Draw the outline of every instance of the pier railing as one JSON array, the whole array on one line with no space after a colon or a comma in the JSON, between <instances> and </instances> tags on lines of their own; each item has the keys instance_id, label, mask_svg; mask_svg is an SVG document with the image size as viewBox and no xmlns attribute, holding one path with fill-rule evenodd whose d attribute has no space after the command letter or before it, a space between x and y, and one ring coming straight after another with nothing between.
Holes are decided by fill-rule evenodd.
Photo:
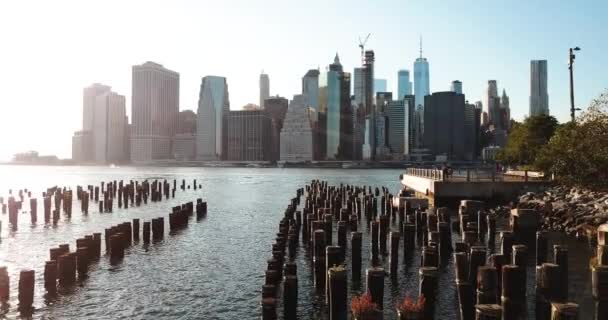
<instances>
[{"instance_id":1,"label":"pier railing","mask_svg":"<svg viewBox=\"0 0 608 320\"><path fill-rule=\"evenodd\" d=\"M553 178L545 175L541 172L523 171L511 171L511 170L504 172L486 168L456 168L448 169L426 168L406 168L406 175L421 177L437 181L468 182L477 182L498 181L517 182L540 181L549 181Z\"/></svg>"}]
</instances>

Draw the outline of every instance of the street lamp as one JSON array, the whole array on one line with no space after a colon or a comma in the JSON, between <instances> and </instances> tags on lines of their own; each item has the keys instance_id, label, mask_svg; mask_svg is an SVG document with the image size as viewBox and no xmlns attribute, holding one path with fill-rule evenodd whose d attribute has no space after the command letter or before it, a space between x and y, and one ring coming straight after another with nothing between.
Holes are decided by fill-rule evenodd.
<instances>
[{"instance_id":1,"label":"street lamp","mask_svg":"<svg viewBox=\"0 0 608 320\"><path fill-rule=\"evenodd\" d=\"M580 51L581 49L577 46L578 47L570 48L569 51L569 65L568 65L570 77L570 93L571 107L570 112L571 116L571 120L574 124L575 120L575 111L579 110L581 109L575 108L574 101L574 96L573 75L573 65L575 58L574 50L575 51Z\"/></svg>"}]
</instances>

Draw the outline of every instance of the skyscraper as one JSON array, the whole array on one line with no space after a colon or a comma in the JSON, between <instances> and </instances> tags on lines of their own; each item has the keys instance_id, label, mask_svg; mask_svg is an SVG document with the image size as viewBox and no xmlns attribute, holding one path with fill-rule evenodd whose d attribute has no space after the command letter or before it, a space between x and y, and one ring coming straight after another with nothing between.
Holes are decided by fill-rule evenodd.
<instances>
[{"instance_id":1,"label":"skyscraper","mask_svg":"<svg viewBox=\"0 0 608 320\"><path fill-rule=\"evenodd\" d=\"M414 90L416 107L422 106L424 109L425 100L425 96L430 94L430 88L429 65L427 59L422 56L422 46L420 49L420 57L415 60L414 65Z\"/></svg>"},{"instance_id":2,"label":"skyscraper","mask_svg":"<svg viewBox=\"0 0 608 320\"><path fill-rule=\"evenodd\" d=\"M109 91L97 97L94 112L93 138L94 154L94 159L96 163L116 163L126 160L124 152L124 143L126 115L125 102L125 97L114 92Z\"/></svg>"},{"instance_id":3,"label":"skyscraper","mask_svg":"<svg viewBox=\"0 0 608 320\"><path fill-rule=\"evenodd\" d=\"M161 65L153 62L147 62L141 65L132 66L132 113L131 160L137 162L143 162L158 159L166 159L171 157L171 139L176 131L179 107L179 73L165 68Z\"/></svg>"},{"instance_id":4,"label":"skyscraper","mask_svg":"<svg viewBox=\"0 0 608 320\"><path fill-rule=\"evenodd\" d=\"M83 118L82 131L90 131L93 129L94 121L94 111L97 97L103 94L111 91L111 87L109 86L98 83L94 83L94 84L88 87L84 88L83 93Z\"/></svg>"},{"instance_id":5,"label":"skyscraper","mask_svg":"<svg viewBox=\"0 0 608 320\"><path fill-rule=\"evenodd\" d=\"M317 111L319 102L318 103L319 89L319 76L320 72L316 69L309 69L302 79L302 93L304 96L306 105L311 108Z\"/></svg>"},{"instance_id":6,"label":"skyscraper","mask_svg":"<svg viewBox=\"0 0 608 320\"><path fill-rule=\"evenodd\" d=\"M465 106L464 95L449 91L447 92L436 92L426 97L424 116L425 129L424 134L424 146L429 149L433 155L446 155L449 160L464 160L466 152L465 143L466 138L465 121Z\"/></svg>"},{"instance_id":7,"label":"skyscraper","mask_svg":"<svg viewBox=\"0 0 608 320\"><path fill-rule=\"evenodd\" d=\"M221 160L225 152L223 122L223 117L229 110L229 98L226 78L217 76L206 76L202 78L200 90L197 115L197 132L196 143L197 159L204 160Z\"/></svg>"},{"instance_id":8,"label":"skyscraper","mask_svg":"<svg viewBox=\"0 0 608 320\"><path fill-rule=\"evenodd\" d=\"M271 126L271 145L270 143L271 151L269 160L274 161L279 160L280 152L280 134L285 116L288 106L288 100L285 98L277 95L269 98L265 100L265 110L268 116L270 116L272 121Z\"/></svg>"},{"instance_id":9,"label":"skyscraper","mask_svg":"<svg viewBox=\"0 0 608 320\"><path fill-rule=\"evenodd\" d=\"M398 71L398 91L397 89L398 94L396 98L398 99L396 100L401 100L406 95L411 95L412 93L412 84L410 81L410 74L409 70L408 70L403 69Z\"/></svg>"},{"instance_id":10,"label":"skyscraper","mask_svg":"<svg viewBox=\"0 0 608 320\"><path fill-rule=\"evenodd\" d=\"M374 94L378 93L379 92L386 92L387 90L387 80L385 79L374 79Z\"/></svg>"},{"instance_id":11,"label":"skyscraper","mask_svg":"<svg viewBox=\"0 0 608 320\"><path fill-rule=\"evenodd\" d=\"M510 105L509 98L506 93L506 89L503 89L503 92L500 101L500 106L501 124L501 128L505 130L509 130L510 128Z\"/></svg>"},{"instance_id":12,"label":"skyscraper","mask_svg":"<svg viewBox=\"0 0 608 320\"><path fill-rule=\"evenodd\" d=\"M460 94L462 94L462 82L458 80L454 80L453 82L452 80L450 91Z\"/></svg>"},{"instance_id":13,"label":"skyscraper","mask_svg":"<svg viewBox=\"0 0 608 320\"><path fill-rule=\"evenodd\" d=\"M224 159L231 161L269 161L271 157L271 132L272 120L269 114L264 110L259 110L249 111L240 110L236 111L227 111L224 115L226 153Z\"/></svg>"},{"instance_id":14,"label":"skyscraper","mask_svg":"<svg viewBox=\"0 0 608 320\"><path fill-rule=\"evenodd\" d=\"M295 95L289 105L281 132L280 147L280 159L284 161L309 161L313 160L313 135L310 118L310 111L311 107L308 106L308 97L301 95Z\"/></svg>"},{"instance_id":15,"label":"skyscraper","mask_svg":"<svg viewBox=\"0 0 608 320\"><path fill-rule=\"evenodd\" d=\"M485 107L484 111L488 113L488 122L496 127L500 125L500 99L498 95L497 82L496 80L488 80L488 84L486 92L486 100L484 105Z\"/></svg>"},{"instance_id":16,"label":"skyscraper","mask_svg":"<svg viewBox=\"0 0 608 320\"><path fill-rule=\"evenodd\" d=\"M269 98L269 78L267 74L263 73L263 70L260 76L259 80L260 98L260 103L259 107L263 109L264 107L265 100Z\"/></svg>"},{"instance_id":17,"label":"skyscraper","mask_svg":"<svg viewBox=\"0 0 608 320\"><path fill-rule=\"evenodd\" d=\"M343 112L351 116L349 111L350 107L350 74L345 74L341 65L337 53L333 64L330 65L329 70L320 74L319 81L319 124L322 138L320 147L321 149L321 158L333 159L337 159L341 158L344 152L340 146L345 146L347 137L343 135L351 130L347 128L342 127L348 124L343 117L347 116Z\"/></svg>"},{"instance_id":18,"label":"skyscraper","mask_svg":"<svg viewBox=\"0 0 608 320\"><path fill-rule=\"evenodd\" d=\"M366 126L365 130L368 135L367 140L368 144L369 156L369 160L375 160L376 150L376 109L374 103L373 89L374 83L374 67L375 55L373 50L365 50L363 72L364 86L364 90L363 94L366 113Z\"/></svg>"},{"instance_id":19,"label":"skyscraper","mask_svg":"<svg viewBox=\"0 0 608 320\"><path fill-rule=\"evenodd\" d=\"M172 140L172 150L173 155L176 160L194 160L196 157L196 139L197 117L196 113L190 110L179 111L178 120L178 129Z\"/></svg>"},{"instance_id":20,"label":"skyscraper","mask_svg":"<svg viewBox=\"0 0 608 320\"><path fill-rule=\"evenodd\" d=\"M531 63L530 97L529 114L530 116L545 115L549 115L549 107L547 87L547 60L532 60Z\"/></svg>"}]
</instances>

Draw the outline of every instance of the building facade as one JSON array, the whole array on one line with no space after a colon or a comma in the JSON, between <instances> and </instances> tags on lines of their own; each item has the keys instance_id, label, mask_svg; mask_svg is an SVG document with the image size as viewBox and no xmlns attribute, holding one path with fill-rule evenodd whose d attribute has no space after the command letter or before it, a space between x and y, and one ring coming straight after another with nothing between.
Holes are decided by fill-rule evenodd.
<instances>
[{"instance_id":1,"label":"building facade","mask_svg":"<svg viewBox=\"0 0 608 320\"><path fill-rule=\"evenodd\" d=\"M280 160L285 161L313 161L313 133L310 116L313 109L308 106L308 97L304 95L294 95L293 99L290 103L285 118L281 132L280 145Z\"/></svg>"},{"instance_id":2,"label":"building facade","mask_svg":"<svg viewBox=\"0 0 608 320\"><path fill-rule=\"evenodd\" d=\"M302 79L302 93L306 100L305 102L307 106L317 111L319 103L318 101L319 91L319 76L320 72L316 69L310 69L304 76Z\"/></svg>"},{"instance_id":3,"label":"building facade","mask_svg":"<svg viewBox=\"0 0 608 320\"><path fill-rule=\"evenodd\" d=\"M549 100L547 88L547 60L531 60L530 85L530 95L529 114L530 116L549 115Z\"/></svg>"},{"instance_id":4,"label":"building facade","mask_svg":"<svg viewBox=\"0 0 608 320\"><path fill-rule=\"evenodd\" d=\"M387 90L387 80L385 79L374 79L374 94L378 93L379 92L386 92Z\"/></svg>"},{"instance_id":5,"label":"building facade","mask_svg":"<svg viewBox=\"0 0 608 320\"><path fill-rule=\"evenodd\" d=\"M450 91L452 91L459 94L463 94L462 86L462 82L458 80L453 80L451 84Z\"/></svg>"},{"instance_id":6,"label":"building facade","mask_svg":"<svg viewBox=\"0 0 608 320\"><path fill-rule=\"evenodd\" d=\"M414 148L415 134L414 126L415 102L414 103L415 97L412 95L405 95L403 100L393 100L388 103L387 111L388 143L391 153L397 156L397 158L406 158Z\"/></svg>"},{"instance_id":7,"label":"building facade","mask_svg":"<svg viewBox=\"0 0 608 320\"><path fill-rule=\"evenodd\" d=\"M425 129L423 135L423 139L424 147L430 150L431 153L436 156L445 156L449 160L464 160L466 152L465 143L465 106L464 95L449 91L450 92L436 92L426 97L424 113L424 117Z\"/></svg>"},{"instance_id":8,"label":"building facade","mask_svg":"<svg viewBox=\"0 0 608 320\"><path fill-rule=\"evenodd\" d=\"M217 76L204 76L202 80L200 88L197 117L196 151L198 160L221 160L225 152L225 149L223 137L224 133L223 126L224 122L222 117L229 112L229 98L226 78Z\"/></svg>"},{"instance_id":9,"label":"building facade","mask_svg":"<svg viewBox=\"0 0 608 320\"><path fill-rule=\"evenodd\" d=\"M271 157L271 140L272 120L270 115L265 110L247 111L240 110L238 111L228 111L225 116L226 144L227 150L225 159L229 161L270 161Z\"/></svg>"},{"instance_id":10,"label":"building facade","mask_svg":"<svg viewBox=\"0 0 608 320\"><path fill-rule=\"evenodd\" d=\"M141 65L132 66L132 113L131 160L135 162L145 162L158 159L167 159L171 157L171 139L176 131L179 107L179 73L165 68L161 65L153 62L147 62Z\"/></svg>"},{"instance_id":11,"label":"building facade","mask_svg":"<svg viewBox=\"0 0 608 320\"><path fill-rule=\"evenodd\" d=\"M93 141L94 162L98 163L120 163L126 160L124 143L126 114L125 97L114 92L109 91L97 97L94 112Z\"/></svg>"},{"instance_id":12,"label":"building facade","mask_svg":"<svg viewBox=\"0 0 608 320\"><path fill-rule=\"evenodd\" d=\"M398 71L398 81L397 100L401 100L406 95L411 95L412 93L412 82L410 82L410 74L409 70L408 70L403 69Z\"/></svg>"},{"instance_id":13,"label":"building facade","mask_svg":"<svg viewBox=\"0 0 608 320\"><path fill-rule=\"evenodd\" d=\"M430 94L429 64L426 58L421 56L415 60L414 65L414 91L416 107L418 108L420 105L424 110L425 100L425 96Z\"/></svg>"},{"instance_id":14,"label":"building facade","mask_svg":"<svg viewBox=\"0 0 608 320\"><path fill-rule=\"evenodd\" d=\"M260 99L260 108L264 109L266 99L270 98L269 83L269 79L268 75L262 72L260 75L259 81Z\"/></svg>"},{"instance_id":15,"label":"building facade","mask_svg":"<svg viewBox=\"0 0 608 320\"><path fill-rule=\"evenodd\" d=\"M272 120L271 145L271 149L270 160L275 161L279 160L280 156L280 134L288 107L288 99L282 97L278 96L271 97L265 100L265 107L264 109L271 118Z\"/></svg>"}]
</instances>

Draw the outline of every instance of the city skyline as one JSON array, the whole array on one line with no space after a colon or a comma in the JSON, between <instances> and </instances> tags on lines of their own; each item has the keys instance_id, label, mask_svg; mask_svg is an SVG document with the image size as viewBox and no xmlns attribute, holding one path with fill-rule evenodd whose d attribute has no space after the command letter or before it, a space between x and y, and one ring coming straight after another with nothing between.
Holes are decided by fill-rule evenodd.
<instances>
[{"instance_id":1,"label":"city skyline","mask_svg":"<svg viewBox=\"0 0 608 320\"><path fill-rule=\"evenodd\" d=\"M321 66L338 51L346 73L361 65L357 37L369 33L373 34L366 46L376 52L375 76L389 80L389 91L396 93L398 69L413 70L413 62L418 55L419 37L424 36L424 55L430 63L430 92L444 91L452 79L462 80L466 99L471 102L483 99L484 83L495 78L509 93L513 119L521 120L528 113L530 60L541 59L548 61L548 90L551 113L563 122L569 119L567 48L580 45L575 66L576 107L584 108L604 87L600 71L608 69L603 53L607 44L595 42L594 35L606 33L607 25L600 23L603 3L590 1L587 6L551 2L472 5L466 1L456 8L447 9L438 2L428 14L423 4L384 1L384 5L396 9L386 14L400 19L369 14L371 6L346 3L325 4L313 1L295 11L289 3L271 2L264 9L240 0L206 6L194 2L165 5L133 2L96 8L98 15L73 14L91 10L91 5L79 2L51 4L35 2L39 10L30 13L31 0L24 3L2 3L0 25L5 30L18 30L7 37L6 47L19 49L0 52L2 60L8 62L2 84L3 118L23 119L32 114L38 115L29 124L38 130L50 132L44 136L24 135L18 139L7 138L23 131L24 123L13 121L0 127L3 145L0 159L9 159L13 153L33 149L43 154L53 153L68 158L71 148L68 138L79 129L82 121L82 88L96 82L110 85L115 91L125 95L127 114L131 120L131 66L146 61L154 61L180 73L180 110L196 110L201 76L216 74L226 77L231 91L232 111L258 99L259 89L256 85L261 68L273 79L271 95L292 96L300 91L302 75L308 70ZM73 29L83 29L88 33L111 34L114 45L87 51L96 41ZM290 24L286 29L276 28L297 16L317 16L318 24L306 27ZM46 79L50 75L58 75L56 81L47 81L36 96L29 94L35 77ZM341 29L323 34L336 16L353 17ZM252 26L250 32L264 36L256 40L242 32L242 25ZM276 45L278 37L293 49L287 54ZM268 25L254 25L263 16L278 18ZM58 127L44 119L52 119L61 113L63 126ZM171 15L171 23L158 26L153 21ZM226 26L225 36L213 31L217 25ZM105 23L105 13L112 13L113 24ZM229 27L226 20L239 20L237 27ZM410 21L412 26L405 29L399 21ZM26 12L31 20L16 20ZM459 25L457 32L448 30L451 24ZM201 38L209 39L198 45L193 39ZM353 22L364 18L369 20L363 25ZM499 19L489 19L496 12L500 13ZM476 23L464 25L461 21L472 20ZM163 39L167 46L159 45L157 39ZM133 18L141 27L135 30ZM51 48L41 53L40 46ZM553 22L569 20L563 25ZM236 48L251 48L247 52ZM561 37L550 37L555 32ZM211 43L216 50L209 50Z\"/></svg>"}]
</instances>

